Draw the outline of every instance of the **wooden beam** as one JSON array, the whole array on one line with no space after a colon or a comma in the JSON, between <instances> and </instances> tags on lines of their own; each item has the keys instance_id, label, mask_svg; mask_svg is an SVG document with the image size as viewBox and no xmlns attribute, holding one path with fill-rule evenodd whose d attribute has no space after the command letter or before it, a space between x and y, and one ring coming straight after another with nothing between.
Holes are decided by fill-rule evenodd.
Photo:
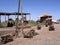
<instances>
[{"instance_id":1,"label":"wooden beam","mask_svg":"<svg viewBox=\"0 0 60 45\"><path fill-rule=\"evenodd\" d=\"M17 14L21 15L20 11L19 13L17 12L12 13L8 12L10 13L6 12L8 13L4 12L0 12L0 15L4 15L2 16L8 15L6 16L11 15L19 15ZM22 15L29 15L31 13L22 13Z\"/></svg>"}]
</instances>

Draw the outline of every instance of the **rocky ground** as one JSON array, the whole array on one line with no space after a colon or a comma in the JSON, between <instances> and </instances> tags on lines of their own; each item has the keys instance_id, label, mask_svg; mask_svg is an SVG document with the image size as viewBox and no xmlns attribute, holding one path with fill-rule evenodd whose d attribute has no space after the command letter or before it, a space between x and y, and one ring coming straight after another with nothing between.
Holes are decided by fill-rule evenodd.
<instances>
[{"instance_id":1,"label":"rocky ground","mask_svg":"<svg viewBox=\"0 0 60 45\"><path fill-rule=\"evenodd\" d=\"M42 29L41 30L37 30L35 26L34 28L38 34L39 35L37 35L32 38L27 38L19 37L15 39L13 39L15 40L6 44L0 44L1 45L60 45L60 24L55 24L54 27L55 27L55 31L50 31L49 32L48 27L42 26Z\"/></svg>"}]
</instances>

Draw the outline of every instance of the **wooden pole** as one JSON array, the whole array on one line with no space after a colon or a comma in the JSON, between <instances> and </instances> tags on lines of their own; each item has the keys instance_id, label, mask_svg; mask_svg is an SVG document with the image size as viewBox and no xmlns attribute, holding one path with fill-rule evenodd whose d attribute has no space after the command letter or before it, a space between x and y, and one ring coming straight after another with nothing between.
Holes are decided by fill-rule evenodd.
<instances>
[{"instance_id":1,"label":"wooden pole","mask_svg":"<svg viewBox=\"0 0 60 45\"><path fill-rule=\"evenodd\" d=\"M25 16L25 21L26 19L26 14Z\"/></svg>"},{"instance_id":2,"label":"wooden pole","mask_svg":"<svg viewBox=\"0 0 60 45\"><path fill-rule=\"evenodd\" d=\"M1 14L0 16L0 28L1 26Z\"/></svg>"},{"instance_id":3,"label":"wooden pole","mask_svg":"<svg viewBox=\"0 0 60 45\"><path fill-rule=\"evenodd\" d=\"M8 16L8 21L9 19L9 14Z\"/></svg>"},{"instance_id":4,"label":"wooden pole","mask_svg":"<svg viewBox=\"0 0 60 45\"><path fill-rule=\"evenodd\" d=\"M6 21L6 12L5 14L5 23Z\"/></svg>"},{"instance_id":5,"label":"wooden pole","mask_svg":"<svg viewBox=\"0 0 60 45\"><path fill-rule=\"evenodd\" d=\"M22 29L21 27L22 31L23 36L24 35L23 26L24 26L23 23L24 17L22 11L22 0L20 0L20 8L22 20Z\"/></svg>"},{"instance_id":6,"label":"wooden pole","mask_svg":"<svg viewBox=\"0 0 60 45\"><path fill-rule=\"evenodd\" d=\"M29 21L30 26L31 24L31 15L29 13L29 19L30 17Z\"/></svg>"},{"instance_id":7,"label":"wooden pole","mask_svg":"<svg viewBox=\"0 0 60 45\"><path fill-rule=\"evenodd\" d=\"M21 4L20 0L19 0L18 7L18 13L17 18L19 18L19 14L20 8L20 2Z\"/></svg>"},{"instance_id":8,"label":"wooden pole","mask_svg":"<svg viewBox=\"0 0 60 45\"><path fill-rule=\"evenodd\" d=\"M18 13L16 23L16 38L18 35L18 21L19 17L20 5L20 0L18 2Z\"/></svg>"},{"instance_id":9,"label":"wooden pole","mask_svg":"<svg viewBox=\"0 0 60 45\"><path fill-rule=\"evenodd\" d=\"M16 13L15 15L15 20L16 18Z\"/></svg>"}]
</instances>

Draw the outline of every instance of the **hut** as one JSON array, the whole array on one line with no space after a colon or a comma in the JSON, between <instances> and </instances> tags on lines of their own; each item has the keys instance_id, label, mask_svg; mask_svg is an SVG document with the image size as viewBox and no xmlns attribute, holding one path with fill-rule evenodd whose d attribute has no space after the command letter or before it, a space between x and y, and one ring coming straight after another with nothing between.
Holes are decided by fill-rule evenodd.
<instances>
[{"instance_id":1,"label":"hut","mask_svg":"<svg viewBox=\"0 0 60 45\"><path fill-rule=\"evenodd\" d=\"M52 16L48 14L44 14L38 18L41 20L39 21L43 22L48 18L52 18Z\"/></svg>"}]
</instances>

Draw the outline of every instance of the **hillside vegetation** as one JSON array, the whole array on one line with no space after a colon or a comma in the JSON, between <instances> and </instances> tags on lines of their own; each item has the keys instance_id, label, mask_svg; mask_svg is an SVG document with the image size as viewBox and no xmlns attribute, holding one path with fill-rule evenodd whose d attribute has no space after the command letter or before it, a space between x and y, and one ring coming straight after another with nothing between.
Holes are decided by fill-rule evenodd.
<instances>
[{"instance_id":1,"label":"hillside vegetation","mask_svg":"<svg viewBox=\"0 0 60 45\"><path fill-rule=\"evenodd\" d=\"M31 26L36 26L36 24L37 26L36 21L31 20L29 21L28 21ZM8 21L4 22L1 22L1 26L6 27L7 27L7 25ZM21 24L21 20L18 20L18 24ZM11 22L15 22L17 21L13 21Z\"/></svg>"}]
</instances>

